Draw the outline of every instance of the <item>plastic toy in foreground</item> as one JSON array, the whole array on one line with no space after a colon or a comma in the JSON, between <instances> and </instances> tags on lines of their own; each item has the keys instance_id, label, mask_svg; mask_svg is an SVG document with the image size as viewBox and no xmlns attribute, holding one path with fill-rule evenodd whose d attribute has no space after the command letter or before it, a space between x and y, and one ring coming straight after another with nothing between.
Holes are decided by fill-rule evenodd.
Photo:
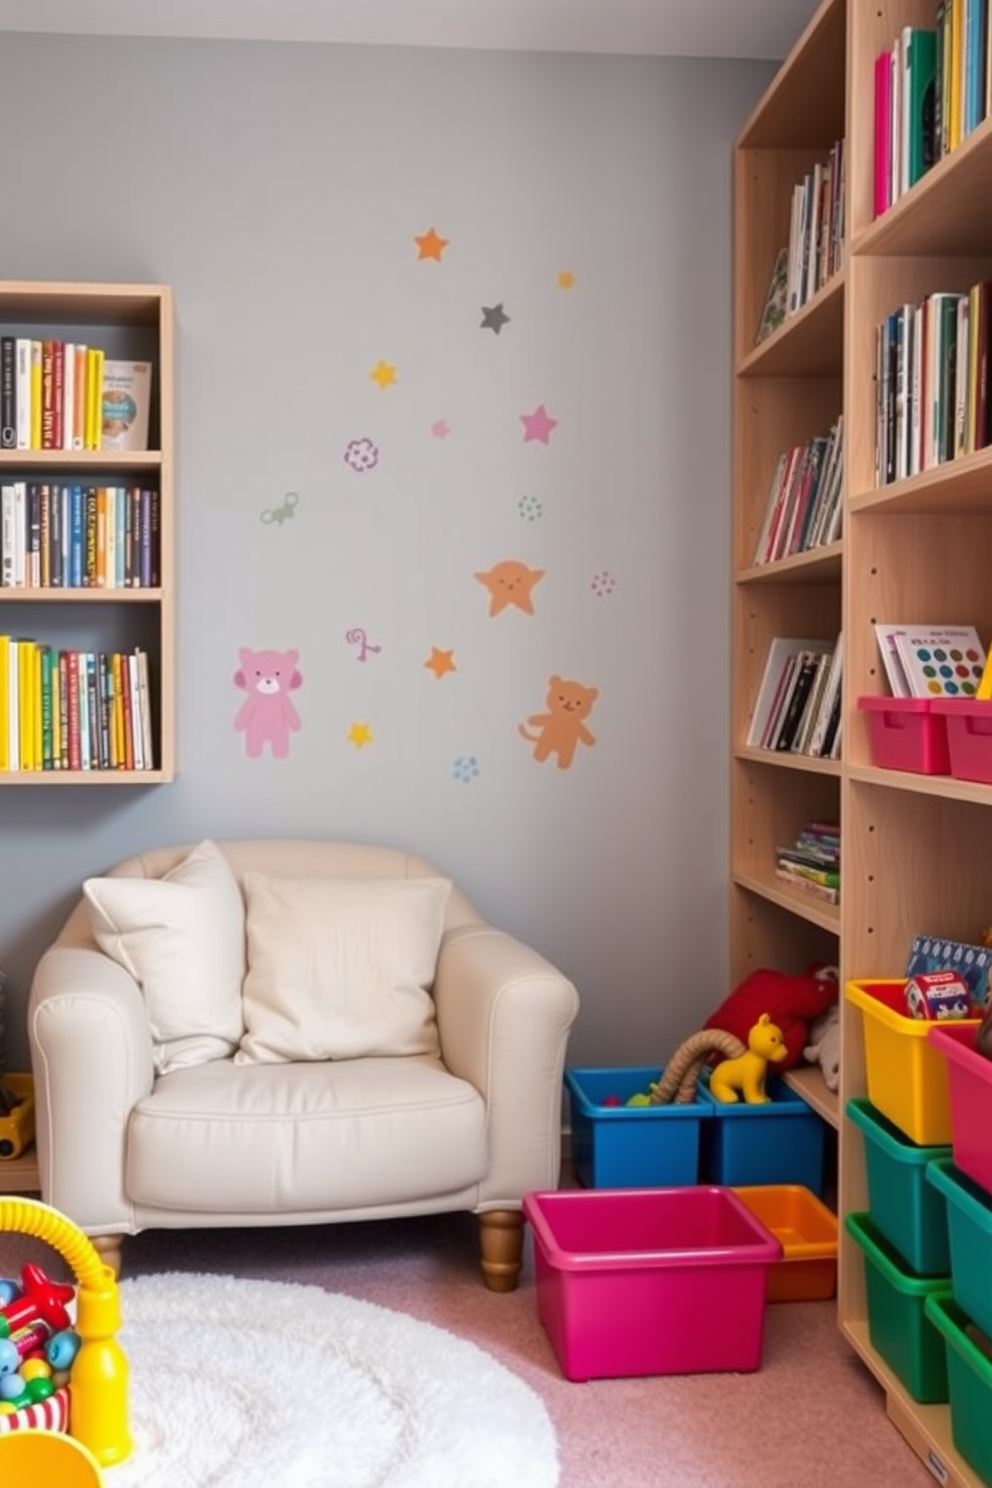
<instances>
[{"instance_id":1,"label":"plastic toy in foreground","mask_svg":"<svg viewBox=\"0 0 992 1488\"><path fill-rule=\"evenodd\" d=\"M741 1095L748 1104L765 1104L771 1099L764 1088L768 1063L777 1063L786 1057L787 1051L781 1031L765 1012L751 1029L748 1036L748 1048L744 1053L734 1058L725 1059L713 1069L709 1084L710 1095L723 1103L737 1103Z\"/></svg>"},{"instance_id":2,"label":"plastic toy in foreground","mask_svg":"<svg viewBox=\"0 0 992 1488\"><path fill-rule=\"evenodd\" d=\"M0 1197L0 1229L33 1236L47 1243L61 1255L77 1278L75 1331L80 1345L71 1365L69 1432L102 1468L125 1460L132 1451L128 1407L128 1363L116 1337L121 1324L119 1293L115 1273L101 1259L88 1237L63 1214L42 1202L28 1198ZM60 1290L39 1273L33 1289L45 1310L62 1303ZM28 1438L36 1433L30 1425L23 1432ZM39 1483L46 1480L35 1473L31 1480Z\"/></svg>"}]
</instances>

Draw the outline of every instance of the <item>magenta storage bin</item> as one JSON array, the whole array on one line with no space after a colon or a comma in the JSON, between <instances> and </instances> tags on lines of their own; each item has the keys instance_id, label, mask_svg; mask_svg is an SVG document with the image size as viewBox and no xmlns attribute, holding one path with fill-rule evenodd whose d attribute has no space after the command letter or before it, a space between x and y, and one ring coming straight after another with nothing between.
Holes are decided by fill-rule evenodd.
<instances>
[{"instance_id":1,"label":"magenta storage bin","mask_svg":"<svg viewBox=\"0 0 992 1488\"><path fill-rule=\"evenodd\" d=\"M956 1166L992 1196L992 1061L977 1053L975 1047L978 1028L975 1024L957 1025L947 1023L928 1028L928 1041L946 1057L951 1125L952 1158Z\"/></svg>"},{"instance_id":2,"label":"magenta storage bin","mask_svg":"<svg viewBox=\"0 0 992 1488\"><path fill-rule=\"evenodd\" d=\"M575 1190L529 1193L523 1199L523 1212L533 1231L538 1312L566 1378L577 1381L595 1378L757 1370L761 1364L768 1269L783 1256L782 1245L731 1190L716 1185L649 1189Z\"/></svg>"},{"instance_id":3,"label":"magenta storage bin","mask_svg":"<svg viewBox=\"0 0 992 1488\"><path fill-rule=\"evenodd\" d=\"M932 705L933 711L945 719L949 752L950 771L956 778L992 784L992 701L962 698L958 699L935 699Z\"/></svg>"},{"instance_id":4,"label":"magenta storage bin","mask_svg":"<svg viewBox=\"0 0 992 1488\"><path fill-rule=\"evenodd\" d=\"M935 710L935 700L862 695L858 699L858 708L866 710L873 763L880 767L929 774L945 775L952 773L945 718Z\"/></svg>"}]
</instances>

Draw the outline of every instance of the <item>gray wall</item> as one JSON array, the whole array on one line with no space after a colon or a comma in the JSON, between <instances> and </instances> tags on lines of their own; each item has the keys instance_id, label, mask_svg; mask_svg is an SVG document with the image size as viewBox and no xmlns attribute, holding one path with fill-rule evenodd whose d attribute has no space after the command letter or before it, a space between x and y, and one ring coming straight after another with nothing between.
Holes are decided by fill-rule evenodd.
<instances>
[{"instance_id":1,"label":"gray wall","mask_svg":"<svg viewBox=\"0 0 992 1488\"><path fill-rule=\"evenodd\" d=\"M9 973L7 1067L25 1063L23 1011L34 963L75 899L81 879L144 847L211 836L323 836L403 845L435 860L495 920L539 947L577 981L583 1006L569 1057L578 1064L659 1063L725 993L731 142L772 69L770 64L238 43L5 36L0 44L0 130L4 160L0 276L172 283L178 314L178 779L164 788L9 788L0 793L0 964ZM293 694L302 722L287 759L250 759L233 722L243 696L232 683L240 647L299 650L303 685ZM517 724L541 711L552 672L594 688L593 746L580 745L570 769L536 761ZM513 603L494 616L477 574L508 558L544 573L532 589L533 615ZM547 444L524 440L521 416L543 404L558 423ZM440 261L419 261L413 239L432 226L451 242ZM356 474L343 455L357 437L379 448L376 468ZM423 666L433 647L452 651L456 670L439 678ZM498 333L481 327L483 307L501 303L511 320ZM368 374L380 359L397 367L396 384L381 391ZM300 498L288 521L262 521L292 491ZM381 648L361 662L355 627ZM479 774L460 781L455 761L474 758ZM352 724L367 724L371 743L349 740Z\"/></svg>"}]
</instances>

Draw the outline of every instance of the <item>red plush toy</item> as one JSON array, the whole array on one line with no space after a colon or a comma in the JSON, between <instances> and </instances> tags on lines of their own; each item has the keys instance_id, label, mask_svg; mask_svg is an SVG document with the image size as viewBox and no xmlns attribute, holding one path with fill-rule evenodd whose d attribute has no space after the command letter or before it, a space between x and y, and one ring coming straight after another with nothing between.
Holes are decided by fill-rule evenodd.
<instances>
[{"instance_id":1,"label":"red plush toy","mask_svg":"<svg viewBox=\"0 0 992 1488\"><path fill-rule=\"evenodd\" d=\"M728 1031L746 1044L749 1031L765 1012L781 1030L788 1053L777 1069L789 1069L801 1062L810 1022L836 1001L838 994L837 968L813 962L802 975L790 974L777 970L762 968L748 976L705 1021L704 1028Z\"/></svg>"}]
</instances>

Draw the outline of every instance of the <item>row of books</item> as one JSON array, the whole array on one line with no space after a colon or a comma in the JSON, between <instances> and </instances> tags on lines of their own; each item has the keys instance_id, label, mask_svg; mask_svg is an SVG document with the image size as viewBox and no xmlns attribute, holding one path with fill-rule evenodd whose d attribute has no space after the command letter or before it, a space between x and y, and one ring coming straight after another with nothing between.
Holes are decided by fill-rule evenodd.
<instances>
[{"instance_id":1,"label":"row of books","mask_svg":"<svg viewBox=\"0 0 992 1488\"><path fill-rule=\"evenodd\" d=\"M160 519L158 490L133 486L85 486L77 483L18 481L0 486L0 588L154 588L160 584Z\"/></svg>"},{"instance_id":2,"label":"row of books","mask_svg":"<svg viewBox=\"0 0 992 1488\"><path fill-rule=\"evenodd\" d=\"M30 639L0 634L0 771L152 770L154 765L148 659L146 652L114 653L61 650Z\"/></svg>"},{"instance_id":3,"label":"row of books","mask_svg":"<svg viewBox=\"0 0 992 1488\"><path fill-rule=\"evenodd\" d=\"M776 876L794 887L831 903L838 903L840 894L840 829L837 823L808 822L804 825L794 842L787 846L779 846L776 851Z\"/></svg>"},{"instance_id":4,"label":"row of books","mask_svg":"<svg viewBox=\"0 0 992 1488\"><path fill-rule=\"evenodd\" d=\"M836 541L841 533L843 464L843 418L841 414L828 433L792 447L779 456L769 490L764 517L755 551L754 564L762 565Z\"/></svg>"},{"instance_id":5,"label":"row of books","mask_svg":"<svg viewBox=\"0 0 992 1488\"><path fill-rule=\"evenodd\" d=\"M839 759L841 734L841 695L842 647L839 635L835 643L814 639L776 637L771 642L747 737L748 746L779 752L789 752L824 758Z\"/></svg>"},{"instance_id":6,"label":"row of books","mask_svg":"<svg viewBox=\"0 0 992 1488\"><path fill-rule=\"evenodd\" d=\"M150 362L109 359L101 348L51 338L37 339L4 334L0 336L0 449L12 450L94 451L104 449L147 449L152 367Z\"/></svg>"},{"instance_id":7,"label":"row of books","mask_svg":"<svg viewBox=\"0 0 992 1488\"><path fill-rule=\"evenodd\" d=\"M788 243L777 254L755 340L757 344L778 327L786 317L802 307L843 264L845 232L844 212L846 161L845 141L840 139L832 146L828 159L815 165L793 188Z\"/></svg>"},{"instance_id":8,"label":"row of books","mask_svg":"<svg viewBox=\"0 0 992 1488\"><path fill-rule=\"evenodd\" d=\"M892 312L876 329L876 485L885 485L992 444L992 411L987 389L988 356L992 310L992 281L980 281L965 292L943 291L927 295L917 304L906 303Z\"/></svg>"}]
</instances>

